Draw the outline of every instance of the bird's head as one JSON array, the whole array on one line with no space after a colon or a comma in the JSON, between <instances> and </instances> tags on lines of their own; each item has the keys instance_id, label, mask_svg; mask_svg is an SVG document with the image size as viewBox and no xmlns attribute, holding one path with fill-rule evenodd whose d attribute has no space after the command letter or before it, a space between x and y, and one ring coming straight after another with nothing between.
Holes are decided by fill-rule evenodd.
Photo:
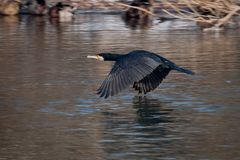
<instances>
[{"instance_id":1,"label":"bird's head","mask_svg":"<svg viewBox=\"0 0 240 160\"><path fill-rule=\"evenodd\" d=\"M87 58L91 58L96 59L102 61L116 61L119 56L122 56L118 54L106 53L100 53L94 56L90 56L92 55L87 56Z\"/></svg>"}]
</instances>

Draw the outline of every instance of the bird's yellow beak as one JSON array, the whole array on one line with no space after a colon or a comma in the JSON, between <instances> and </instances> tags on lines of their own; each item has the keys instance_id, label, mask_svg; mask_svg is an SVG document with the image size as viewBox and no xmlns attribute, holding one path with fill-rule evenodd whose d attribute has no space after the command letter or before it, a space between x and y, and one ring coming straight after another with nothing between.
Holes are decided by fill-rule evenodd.
<instances>
[{"instance_id":1,"label":"bird's yellow beak","mask_svg":"<svg viewBox=\"0 0 240 160\"><path fill-rule=\"evenodd\" d=\"M94 56L88 55L87 58L91 58L96 59L102 61L104 61L104 58L103 57L98 55Z\"/></svg>"}]
</instances>

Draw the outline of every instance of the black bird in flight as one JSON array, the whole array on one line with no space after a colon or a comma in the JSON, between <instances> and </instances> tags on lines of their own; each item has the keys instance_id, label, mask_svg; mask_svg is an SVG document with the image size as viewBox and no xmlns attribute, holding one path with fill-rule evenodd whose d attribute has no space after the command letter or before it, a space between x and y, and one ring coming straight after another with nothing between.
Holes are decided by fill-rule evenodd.
<instances>
[{"instance_id":1,"label":"black bird in flight","mask_svg":"<svg viewBox=\"0 0 240 160\"><path fill-rule=\"evenodd\" d=\"M102 97L107 98L114 95L133 84L133 88L139 92L145 94L157 88L164 78L168 75L171 70L176 70L180 72L192 75L195 74L191 71L178 66L169 60L154 53L148 51L142 50L135 50L125 54L121 54L101 53L94 56L87 56L87 58L92 58L103 61L116 61L112 68L109 74L103 82L99 89L98 88L97 93Z\"/></svg>"}]
</instances>

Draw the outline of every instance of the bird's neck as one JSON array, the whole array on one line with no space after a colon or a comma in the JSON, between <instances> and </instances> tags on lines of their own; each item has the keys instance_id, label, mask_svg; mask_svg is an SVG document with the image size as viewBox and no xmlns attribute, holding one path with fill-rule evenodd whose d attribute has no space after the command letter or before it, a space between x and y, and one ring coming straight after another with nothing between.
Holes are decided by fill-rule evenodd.
<instances>
[{"instance_id":1,"label":"bird's neck","mask_svg":"<svg viewBox=\"0 0 240 160\"><path fill-rule=\"evenodd\" d=\"M111 56L108 56L104 57L104 61L117 61L119 58L123 56L124 55L118 54L111 54Z\"/></svg>"}]
</instances>

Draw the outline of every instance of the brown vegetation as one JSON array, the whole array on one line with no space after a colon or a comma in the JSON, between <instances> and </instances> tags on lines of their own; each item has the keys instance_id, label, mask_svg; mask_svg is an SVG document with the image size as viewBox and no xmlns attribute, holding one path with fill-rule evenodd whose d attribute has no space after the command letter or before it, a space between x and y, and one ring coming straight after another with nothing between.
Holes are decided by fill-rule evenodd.
<instances>
[{"instance_id":1,"label":"brown vegetation","mask_svg":"<svg viewBox=\"0 0 240 160\"><path fill-rule=\"evenodd\" d=\"M164 13L165 13L175 18L193 21L200 25L204 28L221 28L228 25L228 24L239 23L238 21L233 21L235 17L239 17L240 5L240 0L163 0L159 1L155 0L148 0L155 11L160 9ZM101 10L107 9L118 10L118 11L131 8L133 9L137 9L141 12L153 16L162 18L162 15L153 13L153 9L150 9L137 6L133 6L127 3L121 3L126 1L120 0L113 1L101 0L94 1L88 0L90 1L78 0L62 0L62 2L67 3L77 3L79 9L99 9L103 9ZM18 13L20 0L0 0L0 13L10 15ZM58 0L49 0L48 3L50 6L56 3ZM22 0L21 3L22 3L27 0Z\"/></svg>"},{"instance_id":2,"label":"brown vegetation","mask_svg":"<svg viewBox=\"0 0 240 160\"><path fill-rule=\"evenodd\" d=\"M20 7L20 0L0 0L0 14L7 15L14 15L18 14Z\"/></svg>"},{"instance_id":3,"label":"brown vegetation","mask_svg":"<svg viewBox=\"0 0 240 160\"><path fill-rule=\"evenodd\" d=\"M174 9L174 13L169 11L165 9L163 9L164 12L172 16L177 18L190 20L195 21L201 24L204 24L204 26L215 27L222 27L232 22L231 19L235 16L239 15L240 6L235 2L237 1L229 0L183 0L181 1L181 5L171 2L168 1L170 0L162 0L163 4L165 4L169 6L173 11ZM186 6L183 10L180 6Z\"/></svg>"},{"instance_id":4,"label":"brown vegetation","mask_svg":"<svg viewBox=\"0 0 240 160\"><path fill-rule=\"evenodd\" d=\"M165 13L175 18L194 21L198 24L204 28L219 29L225 26L230 23L234 23L232 20L234 17L239 16L240 7L238 3L236 1L230 0L183 0L176 2L177 1L166 0L162 0L160 4L160 6L159 3L154 3L156 8L156 4L161 7L161 10ZM154 16L161 17L161 16L155 14L143 8L136 7L121 3L116 4L121 6L138 9L150 15Z\"/></svg>"}]
</instances>

